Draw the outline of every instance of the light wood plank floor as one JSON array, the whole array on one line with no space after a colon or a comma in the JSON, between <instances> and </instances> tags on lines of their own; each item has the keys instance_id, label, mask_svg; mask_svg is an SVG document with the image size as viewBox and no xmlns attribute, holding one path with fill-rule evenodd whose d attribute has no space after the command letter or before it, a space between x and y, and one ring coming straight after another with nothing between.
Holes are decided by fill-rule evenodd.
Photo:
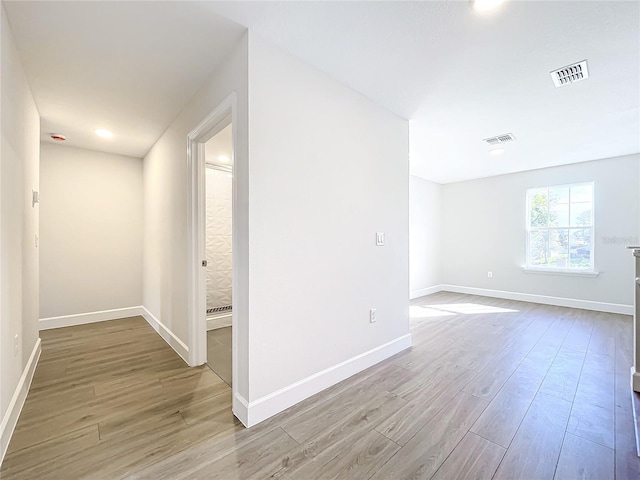
<instances>
[{"instance_id":1,"label":"light wood plank floor","mask_svg":"<svg viewBox=\"0 0 640 480\"><path fill-rule=\"evenodd\" d=\"M232 327L228 326L207 331L207 364L227 385L232 386Z\"/></svg>"},{"instance_id":2,"label":"light wood plank floor","mask_svg":"<svg viewBox=\"0 0 640 480\"><path fill-rule=\"evenodd\" d=\"M335 386L248 430L230 415L230 388L206 367L189 369L140 317L42 332L43 353L28 397L1 471L2 479L35 478L246 479L250 478L441 479L482 478L511 479L640 478L640 462L635 452L629 373L632 344L632 317L441 292L411 302L414 347Z\"/></svg>"}]
</instances>

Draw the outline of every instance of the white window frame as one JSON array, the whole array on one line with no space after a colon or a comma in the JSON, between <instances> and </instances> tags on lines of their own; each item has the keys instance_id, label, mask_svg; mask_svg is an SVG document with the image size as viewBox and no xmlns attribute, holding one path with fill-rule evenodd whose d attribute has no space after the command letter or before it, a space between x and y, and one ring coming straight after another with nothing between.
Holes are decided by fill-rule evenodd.
<instances>
[{"instance_id":1,"label":"white window frame","mask_svg":"<svg viewBox=\"0 0 640 480\"><path fill-rule=\"evenodd\" d=\"M595 182L577 182L575 183L535 187L527 188L525 194L525 227L526 231L525 242L525 265L522 269L527 273L539 273L565 275L590 276L597 276L598 272L595 269ZM530 196L530 192L544 189L569 188L569 193L572 187L579 187L582 186L591 186L591 204L592 202L590 227L591 231L590 257L591 258L590 267L584 268L550 266L532 265L530 262L530 236L532 231L550 230L560 228L566 228L567 230L578 229L583 229L586 227L572 227L568 225L563 225L552 227L531 227L530 215L531 215L529 202ZM569 196L569 209L571 209L571 199ZM571 215L569 210L569 223Z\"/></svg>"}]
</instances>

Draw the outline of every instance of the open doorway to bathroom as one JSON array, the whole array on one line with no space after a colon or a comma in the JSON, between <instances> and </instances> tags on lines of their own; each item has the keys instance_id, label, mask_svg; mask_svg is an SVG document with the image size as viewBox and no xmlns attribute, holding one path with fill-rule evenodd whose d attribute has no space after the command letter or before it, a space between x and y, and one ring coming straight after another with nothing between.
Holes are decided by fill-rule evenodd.
<instances>
[{"instance_id":1,"label":"open doorway to bathroom","mask_svg":"<svg viewBox=\"0 0 640 480\"><path fill-rule=\"evenodd\" d=\"M232 281L233 277L232 266L233 174L233 147L232 126L230 123L205 143L205 178L206 274L207 364L223 381L232 386Z\"/></svg>"}]
</instances>

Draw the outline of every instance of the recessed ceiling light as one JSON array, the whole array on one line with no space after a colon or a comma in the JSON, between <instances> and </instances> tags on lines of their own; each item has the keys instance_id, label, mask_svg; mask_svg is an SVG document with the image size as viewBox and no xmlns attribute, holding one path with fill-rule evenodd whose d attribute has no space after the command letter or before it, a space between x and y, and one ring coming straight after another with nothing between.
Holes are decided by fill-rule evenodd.
<instances>
[{"instance_id":1,"label":"recessed ceiling light","mask_svg":"<svg viewBox=\"0 0 640 480\"><path fill-rule=\"evenodd\" d=\"M218 157L219 162L228 163L230 162L230 158L229 157L225 155L222 155Z\"/></svg>"},{"instance_id":2,"label":"recessed ceiling light","mask_svg":"<svg viewBox=\"0 0 640 480\"><path fill-rule=\"evenodd\" d=\"M98 136L105 138L109 138L113 136L113 134L111 131L104 129L98 128L100 129L96 129L95 132Z\"/></svg>"},{"instance_id":3,"label":"recessed ceiling light","mask_svg":"<svg viewBox=\"0 0 640 480\"><path fill-rule=\"evenodd\" d=\"M62 134L52 133L51 132L50 137L51 139L55 141L65 141L66 139L65 135Z\"/></svg>"},{"instance_id":4,"label":"recessed ceiling light","mask_svg":"<svg viewBox=\"0 0 640 480\"><path fill-rule=\"evenodd\" d=\"M499 155L503 153L504 153L505 149L500 147L496 148L494 148L488 151L492 155Z\"/></svg>"},{"instance_id":5,"label":"recessed ceiling light","mask_svg":"<svg viewBox=\"0 0 640 480\"><path fill-rule=\"evenodd\" d=\"M497 7L506 0L473 0L473 8L477 11L486 11L491 10Z\"/></svg>"}]
</instances>

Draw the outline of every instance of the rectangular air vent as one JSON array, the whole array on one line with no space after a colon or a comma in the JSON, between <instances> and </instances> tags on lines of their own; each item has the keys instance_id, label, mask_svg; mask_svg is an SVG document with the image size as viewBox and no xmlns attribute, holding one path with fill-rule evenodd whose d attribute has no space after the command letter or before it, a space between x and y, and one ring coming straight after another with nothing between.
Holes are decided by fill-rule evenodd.
<instances>
[{"instance_id":1,"label":"rectangular air vent","mask_svg":"<svg viewBox=\"0 0 640 480\"><path fill-rule=\"evenodd\" d=\"M502 144L515 141L516 139L514 135L510 133L506 133L508 134L504 134L489 138L483 139L484 142L490 145L495 145Z\"/></svg>"},{"instance_id":2,"label":"rectangular air vent","mask_svg":"<svg viewBox=\"0 0 640 480\"><path fill-rule=\"evenodd\" d=\"M557 88L581 81L589 77L588 69L586 60L566 66L550 72L554 84Z\"/></svg>"}]
</instances>

